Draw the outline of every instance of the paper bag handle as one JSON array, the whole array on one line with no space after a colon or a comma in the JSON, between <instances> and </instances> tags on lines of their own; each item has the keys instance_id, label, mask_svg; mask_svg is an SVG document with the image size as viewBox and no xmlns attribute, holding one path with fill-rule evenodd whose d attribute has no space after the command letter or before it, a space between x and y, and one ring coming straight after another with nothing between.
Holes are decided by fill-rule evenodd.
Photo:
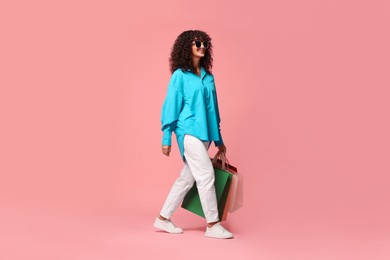
<instances>
[{"instance_id":1,"label":"paper bag handle","mask_svg":"<svg viewBox=\"0 0 390 260\"><path fill-rule=\"evenodd\" d=\"M223 168L221 169L226 171L226 162L228 162L227 159L226 154L219 151L215 154L215 155L213 159L212 158L212 163L214 164L216 163L218 158L221 158L222 165L220 166Z\"/></svg>"}]
</instances>

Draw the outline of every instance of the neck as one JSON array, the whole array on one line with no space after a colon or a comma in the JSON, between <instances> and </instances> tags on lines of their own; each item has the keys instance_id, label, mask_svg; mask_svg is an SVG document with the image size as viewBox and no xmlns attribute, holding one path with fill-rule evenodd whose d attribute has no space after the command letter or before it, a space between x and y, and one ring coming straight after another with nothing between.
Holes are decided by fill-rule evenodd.
<instances>
[{"instance_id":1,"label":"neck","mask_svg":"<svg viewBox=\"0 0 390 260\"><path fill-rule=\"evenodd\" d=\"M200 69L200 58L193 58L193 64L196 69Z\"/></svg>"}]
</instances>

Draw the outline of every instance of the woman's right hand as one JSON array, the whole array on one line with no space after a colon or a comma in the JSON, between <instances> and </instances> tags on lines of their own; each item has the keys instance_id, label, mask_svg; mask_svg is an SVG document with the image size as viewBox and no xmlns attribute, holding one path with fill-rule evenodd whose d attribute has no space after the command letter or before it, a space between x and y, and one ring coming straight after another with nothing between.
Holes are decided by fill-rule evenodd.
<instances>
[{"instance_id":1,"label":"woman's right hand","mask_svg":"<svg viewBox=\"0 0 390 260\"><path fill-rule=\"evenodd\" d=\"M162 151L164 155L169 156L171 151L171 146L162 145L164 146L162 146Z\"/></svg>"}]
</instances>

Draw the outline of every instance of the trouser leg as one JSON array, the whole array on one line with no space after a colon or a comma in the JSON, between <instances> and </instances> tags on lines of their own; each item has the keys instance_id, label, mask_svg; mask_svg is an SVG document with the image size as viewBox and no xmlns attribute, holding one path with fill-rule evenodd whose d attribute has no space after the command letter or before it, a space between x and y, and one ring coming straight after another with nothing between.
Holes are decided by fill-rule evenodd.
<instances>
[{"instance_id":1,"label":"trouser leg","mask_svg":"<svg viewBox=\"0 0 390 260\"><path fill-rule=\"evenodd\" d=\"M214 180L215 182L215 175L212 163L208 154L209 142L203 142L197 138L193 136L189 135L185 135L184 140L184 154L191 173L196 182L200 199L207 223L215 222L219 220L216 194Z\"/></svg>"},{"instance_id":2,"label":"trouser leg","mask_svg":"<svg viewBox=\"0 0 390 260\"><path fill-rule=\"evenodd\" d=\"M176 180L171 189L161 211L160 215L168 219L170 219L172 215L175 211L193 185L195 180L191 173L190 169L187 163L188 162L184 162L184 166L181 171L180 176Z\"/></svg>"}]
</instances>

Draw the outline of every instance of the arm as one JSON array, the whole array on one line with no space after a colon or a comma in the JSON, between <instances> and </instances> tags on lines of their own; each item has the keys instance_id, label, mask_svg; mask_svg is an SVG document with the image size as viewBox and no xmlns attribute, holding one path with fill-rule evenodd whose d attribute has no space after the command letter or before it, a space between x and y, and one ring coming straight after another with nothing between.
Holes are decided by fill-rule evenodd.
<instances>
[{"instance_id":1,"label":"arm","mask_svg":"<svg viewBox=\"0 0 390 260\"><path fill-rule=\"evenodd\" d=\"M216 101L215 104L216 114L218 126L218 128L220 139L219 141L214 141L215 145L216 146L218 147L224 145L224 143L221 133L220 122L221 122L219 110L218 104L217 91L215 87L215 97Z\"/></svg>"},{"instance_id":2,"label":"arm","mask_svg":"<svg viewBox=\"0 0 390 260\"><path fill-rule=\"evenodd\" d=\"M176 127L176 123L183 106L183 101L184 101L181 89L182 86L180 76L178 72L173 73L169 83L167 92L162 109L161 116L161 122L162 126L161 130L163 131L162 146L171 146L171 136Z\"/></svg>"}]
</instances>

